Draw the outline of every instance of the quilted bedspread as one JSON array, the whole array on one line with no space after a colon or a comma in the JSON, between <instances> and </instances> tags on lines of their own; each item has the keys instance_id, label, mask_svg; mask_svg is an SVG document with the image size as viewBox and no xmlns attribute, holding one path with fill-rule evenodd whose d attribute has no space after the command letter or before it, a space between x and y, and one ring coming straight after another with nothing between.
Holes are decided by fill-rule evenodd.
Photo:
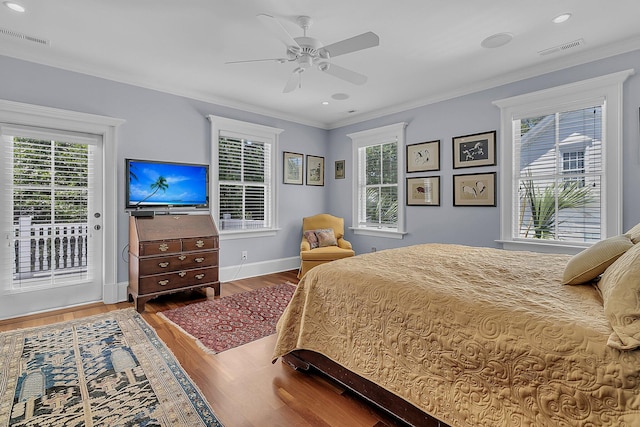
<instances>
[{"instance_id":1,"label":"quilted bedspread","mask_svg":"<svg viewBox=\"0 0 640 427\"><path fill-rule=\"evenodd\" d=\"M307 349L323 354L344 367L378 384L451 426L640 426L640 351L619 351L606 345L611 329L603 311L602 301L595 287L588 285L572 286L559 284L568 256L440 244L425 244L361 255L324 264L309 271L299 284L294 296L278 324L278 337L273 356L274 360L296 349Z\"/></svg>"}]
</instances>

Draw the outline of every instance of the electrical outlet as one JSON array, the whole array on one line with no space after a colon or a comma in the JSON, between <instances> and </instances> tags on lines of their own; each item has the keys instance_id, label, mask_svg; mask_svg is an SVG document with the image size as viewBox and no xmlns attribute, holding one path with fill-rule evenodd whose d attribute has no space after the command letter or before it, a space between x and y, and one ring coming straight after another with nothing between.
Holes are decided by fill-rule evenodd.
<instances>
[{"instance_id":1,"label":"electrical outlet","mask_svg":"<svg viewBox=\"0 0 640 427\"><path fill-rule=\"evenodd\" d=\"M242 251L241 254L241 259L243 260L247 260L248 255L247 251Z\"/></svg>"}]
</instances>

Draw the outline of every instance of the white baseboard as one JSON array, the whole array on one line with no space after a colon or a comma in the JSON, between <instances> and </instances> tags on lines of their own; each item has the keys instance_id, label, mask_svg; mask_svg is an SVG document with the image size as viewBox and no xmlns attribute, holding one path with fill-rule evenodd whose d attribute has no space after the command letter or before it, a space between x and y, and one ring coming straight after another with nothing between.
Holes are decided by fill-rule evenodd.
<instances>
[{"instance_id":1,"label":"white baseboard","mask_svg":"<svg viewBox=\"0 0 640 427\"><path fill-rule=\"evenodd\" d=\"M300 258L298 256L287 258L267 261L254 263L242 263L238 265L220 268L219 273L221 283L246 278L269 274L296 269L298 269L300 264Z\"/></svg>"},{"instance_id":2,"label":"white baseboard","mask_svg":"<svg viewBox=\"0 0 640 427\"><path fill-rule=\"evenodd\" d=\"M254 263L243 263L238 265L220 268L219 271L219 279L221 283L252 277L291 270L298 269L300 264L300 258L298 256L287 258L267 261ZM116 284L105 285L103 288L103 303L108 304L127 301L128 298L127 291L128 282L121 282Z\"/></svg>"}]
</instances>

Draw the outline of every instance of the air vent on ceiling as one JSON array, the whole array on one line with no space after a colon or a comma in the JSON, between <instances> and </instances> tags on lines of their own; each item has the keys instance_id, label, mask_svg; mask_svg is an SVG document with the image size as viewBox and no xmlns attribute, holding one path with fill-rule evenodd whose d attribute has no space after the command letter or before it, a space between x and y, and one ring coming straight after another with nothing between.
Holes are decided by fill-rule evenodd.
<instances>
[{"instance_id":1,"label":"air vent on ceiling","mask_svg":"<svg viewBox=\"0 0 640 427\"><path fill-rule=\"evenodd\" d=\"M570 49L575 48L579 46L584 45L584 39L579 39L574 41L570 42L554 47L537 52L542 56L560 52Z\"/></svg>"},{"instance_id":2,"label":"air vent on ceiling","mask_svg":"<svg viewBox=\"0 0 640 427\"><path fill-rule=\"evenodd\" d=\"M0 28L0 35L11 37L40 44L47 46L50 44L49 40L33 36L28 35L15 31L4 28Z\"/></svg>"}]
</instances>

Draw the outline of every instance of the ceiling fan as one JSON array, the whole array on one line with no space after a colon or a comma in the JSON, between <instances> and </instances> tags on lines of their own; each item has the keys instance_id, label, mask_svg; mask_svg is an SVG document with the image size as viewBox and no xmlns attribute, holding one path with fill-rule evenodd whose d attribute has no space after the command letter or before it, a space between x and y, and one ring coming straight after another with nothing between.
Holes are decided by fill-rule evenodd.
<instances>
[{"instance_id":1,"label":"ceiling fan","mask_svg":"<svg viewBox=\"0 0 640 427\"><path fill-rule=\"evenodd\" d=\"M286 56L281 58L261 59L228 62L226 64L268 61L275 61L281 63L294 62L298 65L293 71L283 90L284 94L290 92L301 86L301 73L315 65L319 70L359 86L367 82L367 76L339 66L330 62L331 58L341 55L365 49L379 45L379 38L374 32L368 32L325 46L317 39L307 36L307 30L311 27L312 19L307 16L298 16L296 22L303 30L303 36L294 38L277 19L270 15L260 14L256 17L277 37L286 45Z\"/></svg>"}]
</instances>

